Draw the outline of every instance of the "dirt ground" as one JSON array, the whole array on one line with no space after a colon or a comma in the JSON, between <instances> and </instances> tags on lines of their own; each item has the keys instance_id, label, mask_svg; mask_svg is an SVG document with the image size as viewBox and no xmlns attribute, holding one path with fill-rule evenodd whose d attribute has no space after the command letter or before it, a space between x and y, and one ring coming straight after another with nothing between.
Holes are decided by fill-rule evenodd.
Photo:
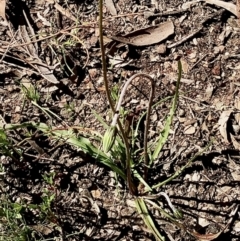
<instances>
[{"instance_id":1,"label":"dirt ground","mask_svg":"<svg viewBox=\"0 0 240 241\"><path fill-rule=\"evenodd\" d=\"M201 234L215 234L222 231L217 240L240 241L240 64L240 29L237 18L234 14L220 6L199 1L188 8L183 8L189 1L166 0L160 1L106 0L103 9L104 19L103 23L105 47L108 71L108 78L111 88L119 89L127 79L135 73L143 72L151 75L156 81L155 103L164 98L174 94L177 80L177 60L181 59L183 70L177 111L174 118L170 136L162 152L151 173L153 183L164 180L185 164L187 160L203 149L214 137L213 144L196 161L179 176L161 189L168 194L174 205L183 211L183 224ZM103 129L92 109L110 123L109 107L103 83L101 53L99 45L98 11L98 1L50 0L8 0L6 4L6 19L1 18L0 27L0 120L1 126L31 121L40 122L55 126L75 126L103 133ZM153 235L148 231L132 204L132 198L124 184L117 184L114 173L75 148L63 142L56 142L32 130L32 137L25 141L27 133L22 130L9 132L12 145L23 153L20 157L10 158L5 155L1 155L1 164L6 174L0 176L0 184L2 197L7 195L12 203L38 204L42 203L42 194L46 189L55 195L51 208L51 215L43 221L38 210L26 209L23 214L26 224L34 231L33 240L155 240ZM134 38L127 34L137 30L167 22L172 21L174 28L173 34L156 43L141 46L132 44ZM150 89L148 83L142 78L138 78L124 100L124 107L130 109L135 114L145 111ZM156 210L154 214L160 230L168 240L198 240L188 233L164 219ZM172 100L170 100L156 106L152 111L149 132L153 140L162 128ZM24 90L34 87L39 94L38 105L51 111L58 117L50 117L30 100ZM46 181L43 176L54 174L52 182ZM117 37L126 35L130 43L125 42ZM237 1L226 1L235 5ZM209 237L201 240L213 240ZM167 206L163 198L163 205Z\"/></svg>"}]
</instances>

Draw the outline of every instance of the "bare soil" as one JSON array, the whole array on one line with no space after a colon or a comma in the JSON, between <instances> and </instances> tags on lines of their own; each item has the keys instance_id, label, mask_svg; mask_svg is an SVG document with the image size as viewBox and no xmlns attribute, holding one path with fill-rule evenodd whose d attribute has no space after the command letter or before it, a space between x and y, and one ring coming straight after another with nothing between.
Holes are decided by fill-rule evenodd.
<instances>
[{"instance_id":1,"label":"bare soil","mask_svg":"<svg viewBox=\"0 0 240 241\"><path fill-rule=\"evenodd\" d=\"M183 224L201 234L212 234L224 230L216 240L240 241L240 129L240 70L239 66L240 48L240 30L236 17L225 9L202 2L197 3L186 11L162 16L146 17L146 11L161 13L181 9L182 1L173 0L157 1L133 1L119 0L113 2L118 15L112 16L108 0L104 6L104 35L106 39L106 55L108 67L108 79L111 87L120 88L127 79L135 73L142 72L150 74L156 81L155 103L164 98L174 94L178 69L176 60L181 59L183 71L179 100L169 139L151 173L153 184L168 178L214 138L212 146L202 155L179 177L168 184L161 190L167 193L175 206L183 210L184 217ZM103 128L92 112L92 108L110 124L110 117L103 80L98 24L98 1L52 1L48 0L20 1L8 0L6 8L6 13L8 25L0 24L0 86L1 100L0 107L1 125L23 123L29 121L42 122L59 127L76 126L103 133ZM123 183L118 185L112 172L80 151L62 142L56 142L32 130L32 137L20 145L23 151L22 160L1 156L1 160L6 172L1 181L1 194L7 194L11 201L38 204L42 202L41 196L45 187L56 196L51 208L53 214L44 222L37 211L27 210L23 215L28 226L35 230L35 236L42 240L53 238L57 240L155 240L153 236L147 229L132 204L132 199ZM174 34L159 43L148 46L135 46L111 40L111 36L123 36L133 31L155 25L166 21L172 21L174 25ZM146 109L150 86L143 78L137 78L131 87L124 101L124 107L129 109L138 116ZM171 104L171 99L153 108L148 138L155 139L162 128ZM186 232L163 219L159 213L154 212L160 231L165 234L167 240L197 240ZM28 88L33 85L40 94L39 105L49 109L60 118L50 118L24 95L22 85ZM16 149L28 134L20 130L11 132L10 138ZM50 72L59 83L54 83L41 74L41 67ZM42 177L46 174L55 173L53 184L49 185ZM35 46L35 56L29 46ZM25 44L29 42L25 30L33 44ZM193 33L196 33L184 41L180 41Z\"/></svg>"}]
</instances>

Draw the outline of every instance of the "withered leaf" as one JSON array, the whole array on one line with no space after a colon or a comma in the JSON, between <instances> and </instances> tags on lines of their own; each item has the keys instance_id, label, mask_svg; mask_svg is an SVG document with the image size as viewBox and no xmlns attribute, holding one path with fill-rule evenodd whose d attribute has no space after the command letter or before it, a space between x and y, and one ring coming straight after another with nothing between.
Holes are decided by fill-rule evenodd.
<instances>
[{"instance_id":1,"label":"withered leaf","mask_svg":"<svg viewBox=\"0 0 240 241\"><path fill-rule=\"evenodd\" d=\"M218 0L203 0L206 2L210 4L214 4L220 7L224 8L229 11L231 12L236 16L238 16L237 12L236 5L232 3Z\"/></svg>"},{"instance_id":2,"label":"withered leaf","mask_svg":"<svg viewBox=\"0 0 240 241\"><path fill-rule=\"evenodd\" d=\"M236 7L236 11L238 19L238 23L240 26L240 0L237 0Z\"/></svg>"},{"instance_id":3,"label":"withered leaf","mask_svg":"<svg viewBox=\"0 0 240 241\"><path fill-rule=\"evenodd\" d=\"M229 143L228 139L227 128L227 123L232 112L233 111L231 111L227 110L229 111L224 111L222 112L218 122L219 126L219 130L226 143Z\"/></svg>"},{"instance_id":4,"label":"withered leaf","mask_svg":"<svg viewBox=\"0 0 240 241\"><path fill-rule=\"evenodd\" d=\"M118 41L122 43L131 45L136 46L144 46L151 45L157 43L158 43L164 40L174 33L174 26L172 21L168 21L163 23L156 26L152 26L147 28L140 29L132 32L124 36L115 36L109 37L112 39Z\"/></svg>"},{"instance_id":5,"label":"withered leaf","mask_svg":"<svg viewBox=\"0 0 240 241\"><path fill-rule=\"evenodd\" d=\"M187 2L182 5L182 8L185 9L186 9L195 4L202 1L205 1L206 3L213 4L226 9L227 10L231 12L236 16L239 17L238 7L234 4L233 3L219 0L196 0L188 2ZM239 0L237 0L237 5L239 5Z\"/></svg>"},{"instance_id":6,"label":"withered leaf","mask_svg":"<svg viewBox=\"0 0 240 241\"><path fill-rule=\"evenodd\" d=\"M5 20L6 20L5 11L6 4L6 0L0 0L0 16Z\"/></svg>"},{"instance_id":7,"label":"withered leaf","mask_svg":"<svg viewBox=\"0 0 240 241\"><path fill-rule=\"evenodd\" d=\"M109 12L113 15L117 15L117 12L113 2L113 0L105 0L106 7L108 8Z\"/></svg>"},{"instance_id":8,"label":"withered leaf","mask_svg":"<svg viewBox=\"0 0 240 241\"><path fill-rule=\"evenodd\" d=\"M235 147L235 149L240 151L240 143L238 143L238 142L234 136L235 135L233 135L230 133L231 138L233 146Z\"/></svg>"}]
</instances>

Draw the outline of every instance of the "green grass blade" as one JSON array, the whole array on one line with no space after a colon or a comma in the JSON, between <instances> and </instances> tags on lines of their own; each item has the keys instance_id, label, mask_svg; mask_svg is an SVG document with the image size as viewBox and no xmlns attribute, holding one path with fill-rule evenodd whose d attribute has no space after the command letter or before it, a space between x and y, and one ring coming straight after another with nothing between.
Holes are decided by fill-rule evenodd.
<instances>
[{"instance_id":1,"label":"green grass blade","mask_svg":"<svg viewBox=\"0 0 240 241\"><path fill-rule=\"evenodd\" d=\"M105 121L96 111L92 109L93 110L91 110L94 115L98 121L102 124L105 129L108 129L109 127L109 126Z\"/></svg>"},{"instance_id":2,"label":"green grass blade","mask_svg":"<svg viewBox=\"0 0 240 241\"><path fill-rule=\"evenodd\" d=\"M177 107L177 103L180 83L182 72L182 66L180 61L178 61L178 69L179 73L178 74L178 78L176 86L176 91L173 100L171 108L168 116L163 130L160 134L157 145L154 152L152 156L153 160L155 160L158 156L163 147L167 140L169 135L171 125L173 118L173 114L174 116Z\"/></svg>"},{"instance_id":3,"label":"green grass blade","mask_svg":"<svg viewBox=\"0 0 240 241\"><path fill-rule=\"evenodd\" d=\"M126 176L123 170L118 167L109 156L108 156L98 148L97 148L93 145L91 143L87 138L80 136L76 136L72 129L63 129L51 128L46 125L47 124L41 123L27 122L25 123L19 124L13 125L15 124L9 124L5 126L5 129L11 130L12 129L24 128L29 127L33 127L41 131L46 135L56 139L59 140L63 140L67 143L76 147L80 149L84 152L88 154L93 158L97 160L104 165L109 167L121 177L125 180L126 180Z\"/></svg>"},{"instance_id":4,"label":"green grass blade","mask_svg":"<svg viewBox=\"0 0 240 241\"><path fill-rule=\"evenodd\" d=\"M145 186L145 192L152 191L154 190L147 184L147 183L143 178L137 171L138 170L133 170L133 173L136 178Z\"/></svg>"},{"instance_id":5,"label":"green grass blade","mask_svg":"<svg viewBox=\"0 0 240 241\"><path fill-rule=\"evenodd\" d=\"M160 187L166 184L172 180L177 177L188 167L189 167L194 160L201 155L211 146L212 142L212 140L203 150L199 152L194 156L191 158L189 160L182 168L179 169L181 170L176 171L172 176L162 182L157 184L153 186L152 185L152 189L155 189Z\"/></svg>"},{"instance_id":6,"label":"green grass blade","mask_svg":"<svg viewBox=\"0 0 240 241\"><path fill-rule=\"evenodd\" d=\"M60 139L64 139L67 143L79 148L83 151L88 154L92 157L99 161L103 164L109 167L115 172L119 175L125 180L126 180L126 176L122 170L114 164L111 158L109 157L103 152L91 144L91 143L87 138L80 136L77 137L74 133L71 132L71 130L59 130L55 129L57 130L51 130L51 134L53 134ZM39 128L43 131L45 129Z\"/></svg>"},{"instance_id":7,"label":"green grass blade","mask_svg":"<svg viewBox=\"0 0 240 241\"><path fill-rule=\"evenodd\" d=\"M145 203L143 199L139 198L138 197L135 201L135 203L137 210L141 216L144 222L149 229L153 234L155 236L156 240L161 241L165 241L165 237L162 236L159 232L155 225L153 220L149 213Z\"/></svg>"}]
</instances>

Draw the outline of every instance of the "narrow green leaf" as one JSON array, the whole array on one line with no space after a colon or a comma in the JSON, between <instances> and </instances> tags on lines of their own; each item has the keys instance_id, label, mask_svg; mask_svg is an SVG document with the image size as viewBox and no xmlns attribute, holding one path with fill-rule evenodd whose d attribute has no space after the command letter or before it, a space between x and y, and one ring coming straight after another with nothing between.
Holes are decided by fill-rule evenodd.
<instances>
[{"instance_id":1,"label":"narrow green leaf","mask_svg":"<svg viewBox=\"0 0 240 241\"><path fill-rule=\"evenodd\" d=\"M178 74L178 78L176 86L176 91L173 100L172 105L163 130L160 134L159 137L157 145L154 152L152 156L153 160L155 160L158 156L167 140L169 135L171 124L172 124L173 116L175 113L177 106L178 95L181 77L182 75L182 66L180 61L178 61L178 69L179 73Z\"/></svg>"},{"instance_id":2,"label":"narrow green leaf","mask_svg":"<svg viewBox=\"0 0 240 241\"><path fill-rule=\"evenodd\" d=\"M144 222L149 229L153 234L158 241L165 241L165 237L160 234L154 223L154 222L149 213L145 203L143 199L139 198L138 197L135 201L135 203L137 210L141 216Z\"/></svg>"},{"instance_id":3,"label":"narrow green leaf","mask_svg":"<svg viewBox=\"0 0 240 241\"><path fill-rule=\"evenodd\" d=\"M62 140L69 144L81 149L84 152L88 154L93 158L97 160L104 165L108 166L111 169L115 172L122 178L126 181L126 175L123 170L118 167L109 156L108 156L98 148L91 144L91 142L87 138L80 136L76 136L76 134L69 128L68 130L55 128L51 128L46 125L47 124L42 123L26 122L27 123L17 124L10 124L5 126L5 129L10 129L8 130L14 129L30 127L33 127L41 131L46 135L56 139L58 140Z\"/></svg>"},{"instance_id":4,"label":"narrow green leaf","mask_svg":"<svg viewBox=\"0 0 240 241\"><path fill-rule=\"evenodd\" d=\"M137 171L137 170L134 169L133 172L134 176L145 186L145 192L153 191L153 190L147 183L143 178Z\"/></svg>"},{"instance_id":5,"label":"narrow green leaf","mask_svg":"<svg viewBox=\"0 0 240 241\"><path fill-rule=\"evenodd\" d=\"M160 187L166 184L172 180L180 175L186 168L190 166L193 161L198 157L203 154L203 152L207 150L211 145L213 141L212 141L205 147L204 148L204 149L196 154L196 155L189 159L189 161L182 167L171 176L162 182L157 184L153 186L152 185L152 189L155 189Z\"/></svg>"}]
</instances>

